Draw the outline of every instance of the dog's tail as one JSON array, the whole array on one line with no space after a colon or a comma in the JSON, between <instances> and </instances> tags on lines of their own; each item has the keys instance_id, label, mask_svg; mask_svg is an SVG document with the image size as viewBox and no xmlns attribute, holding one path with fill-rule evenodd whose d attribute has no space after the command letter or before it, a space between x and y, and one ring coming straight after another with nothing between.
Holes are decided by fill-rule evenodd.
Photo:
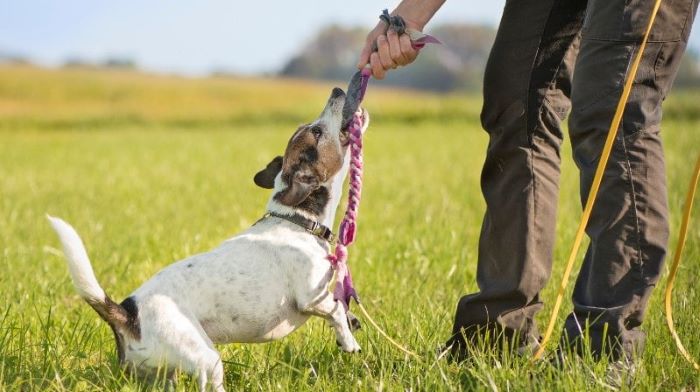
<instances>
[{"instance_id":1,"label":"dog's tail","mask_svg":"<svg viewBox=\"0 0 700 392\"><path fill-rule=\"evenodd\" d=\"M95 276L85 248L81 239L72 226L60 219L47 215L49 221L56 232L62 244L73 283L78 293L113 329L119 346L120 342L119 333L126 333L138 339L139 335L136 306L133 299L129 298L120 305L112 301L99 284Z\"/></svg>"}]
</instances>

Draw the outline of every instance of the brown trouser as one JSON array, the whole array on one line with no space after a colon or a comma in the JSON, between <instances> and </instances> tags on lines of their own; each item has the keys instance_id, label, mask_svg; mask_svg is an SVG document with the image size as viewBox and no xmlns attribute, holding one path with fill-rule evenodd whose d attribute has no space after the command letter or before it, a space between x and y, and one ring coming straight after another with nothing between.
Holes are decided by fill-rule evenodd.
<instances>
[{"instance_id":1,"label":"brown trouser","mask_svg":"<svg viewBox=\"0 0 700 392\"><path fill-rule=\"evenodd\" d=\"M451 342L458 348L485 331L496 331L510 337L518 337L520 344L536 344L539 335L532 317L543 307L539 295L551 273L560 170L561 121L569 114L569 132L580 177L581 203L585 202L627 70L641 40L653 5L653 0L508 0L485 72L482 123L490 138L481 181L487 207L481 231L477 272L478 293L465 296L459 300ZM660 137L661 104L673 83L686 43L699 0L663 0L634 84L587 231L590 242L573 294L574 310L566 320L562 343L570 344L587 340L593 353L631 354L642 349L645 335L640 329L649 296L659 277L666 252L668 236L667 203L663 149Z\"/></svg>"}]
</instances>

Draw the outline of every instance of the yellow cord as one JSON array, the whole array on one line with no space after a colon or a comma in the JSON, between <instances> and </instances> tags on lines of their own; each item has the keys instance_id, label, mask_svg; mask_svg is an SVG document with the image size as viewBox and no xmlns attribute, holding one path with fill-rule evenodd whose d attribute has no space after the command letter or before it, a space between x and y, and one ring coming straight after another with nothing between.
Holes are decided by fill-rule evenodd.
<instances>
[{"instance_id":1,"label":"yellow cord","mask_svg":"<svg viewBox=\"0 0 700 392\"><path fill-rule=\"evenodd\" d=\"M393 339L381 328L379 326L368 313L364 307L361 303L357 302L357 305L365 317L370 323L379 333L382 336L388 341L395 347L399 350L408 355L416 359L421 360L421 357L417 354L407 349Z\"/></svg>"},{"instance_id":2,"label":"yellow cord","mask_svg":"<svg viewBox=\"0 0 700 392\"><path fill-rule=\"evenodd\" d=\"M625 84L609 129L607 138L596 171L580 223L577 230L573 246L561 281L552 313L550 317L546 331L538 351L533 355L533 361L541 358L545 350L546 345L551 337L558 315L568 281L585 233L585 229L589 221L593 206L600 187L606 166L610 156L624 110L642 57L656 16L662 0L656 0L641 43L626 79Z\"/></svg>"},{"instance_id":3,"label":"yellow cord","mask_svg":"<svg viewBox=\"0 0 700 392\"><path fill-rule=\"evenodd\" d=\"M666 319L669 330L675 341L677 348L687 361L691 363L696 370L700 370L700 366L687 351L684 347L675 329L672 313L672 292L675 278L677 274L682 254L684 247L692 211L693 202L695 194L700 177L700 156L698 156L693 177L692 177L689 189L686 197L679 237L676 245L674 257L667 283L665 294L665 301Z\"/></svg>"}]
</instances>

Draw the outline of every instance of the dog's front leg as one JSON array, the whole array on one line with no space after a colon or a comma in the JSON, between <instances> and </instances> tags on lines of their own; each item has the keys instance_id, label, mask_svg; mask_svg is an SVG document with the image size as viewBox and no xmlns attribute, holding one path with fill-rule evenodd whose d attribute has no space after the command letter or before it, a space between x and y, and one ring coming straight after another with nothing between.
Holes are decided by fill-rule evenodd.
<instances>
[{"instance_id":1,"label":"dog's front leg","mask_svg":"<svg viewBox=\"0 0 700 392\"><path fill-rule=\"evenodd\" d=\"M324 297L319 301L304 309L304 313L321 317L329 321L336 334L336 341L345 352L359 352L360 348L351 331L344 307L338 302L334 300L332 293L326 293Z\"/></svg>"}]
</instances>

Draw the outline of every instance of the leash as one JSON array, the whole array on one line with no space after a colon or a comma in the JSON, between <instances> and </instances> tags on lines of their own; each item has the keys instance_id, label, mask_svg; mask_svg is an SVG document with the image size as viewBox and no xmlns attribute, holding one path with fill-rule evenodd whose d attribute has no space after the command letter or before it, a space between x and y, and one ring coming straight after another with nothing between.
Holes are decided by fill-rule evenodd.
<instances>
[{"instance_id":1,"label":"leash","mask_svg":"<svg viewBox=\"0 0 700 392\"><path fill-rule=\"evenodd\" d=\"M687 351L683 345L674 326L672 311L672 292L676 275L678 271L690 221L694 198L700 178L700 156L698 156L695 167L694 173L691 179L690 185L687 193L680 231L675 250L674 258L669 275L665 292L665 305L667 325L672 336L679 351L683 356L696 370L700 370L700 366Z\"/></svg>"}]
</instances>

